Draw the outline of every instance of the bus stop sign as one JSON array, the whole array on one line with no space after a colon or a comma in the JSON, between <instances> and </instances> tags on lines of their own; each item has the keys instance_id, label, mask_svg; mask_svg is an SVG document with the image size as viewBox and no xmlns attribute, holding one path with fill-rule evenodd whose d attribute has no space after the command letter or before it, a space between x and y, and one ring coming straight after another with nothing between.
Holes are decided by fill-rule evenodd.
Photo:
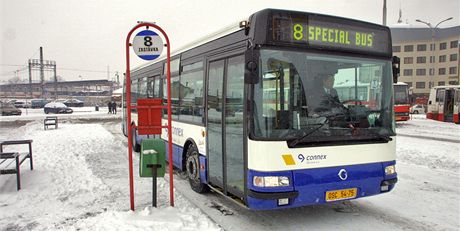
<instances>
[{"instance_id":1,"label":"bus stop sign","mask_svg":"<svg viewBox=\"0 0 460 231\"><path fill-rule=\"evenodd\" d=\"M163 47L163 43L161 38L158 34L153 31L149 30L144 30L142 31L141 31L134 37L132 46L136 55L145 60L153 60L157 58L161 55Z\"/></svg>"}]
</instances>

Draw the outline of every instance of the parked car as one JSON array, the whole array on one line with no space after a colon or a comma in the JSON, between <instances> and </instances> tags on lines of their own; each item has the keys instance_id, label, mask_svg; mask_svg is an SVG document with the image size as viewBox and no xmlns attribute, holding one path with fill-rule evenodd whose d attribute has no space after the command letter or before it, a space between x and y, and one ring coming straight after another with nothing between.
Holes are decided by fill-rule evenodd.
<instances>
[{"instance_id":1,"label":"parked car","mask_svg":"<svg viewBox=\"0 0 460 231\"><path fill-rule=\"evenodd\" d=\"M68 99L70 100L65 100L63 103L69 107L82 107L84 106L84 102L77 99Z\"/></svg>"},{"instance_id":2,"label":"parked car","mask_svg":"<svg viewBox=\"0 0 460 231\"><path fill-rule=\"evenodd\" d=\"M13 115L21 115L22 113L22 111L14 106L14 104L8 103L4 103L0 102L0 112L2 116Z\"/></svg>"},{"instance_id":3,"label":"parked car","mask_svg":"<svg viewBox=\"0 0 460 231\"><path fill-rule=\"evenodd\" d=\"M64 104L62 103L56 102L52 102L50 103L49 103L44 106L44 110L45 114L52 113L63 113L68 114L73 113L73 110Z\"/></svg>"},{"instance_id":4,"label":"parked car","mask_svg":"<svg viewBox=\"0 0 460 231\"><path fill-rule=\"evenodd\" d=\"M14 106L17 108L29 108L30 106L30 102L28 102L21 100L15 100L14 102Z\"/></svg>"},{"instance_id":5,"label":"parked car","mask_svg":"<svg viewBox=\"0 0 460 231\"><path fill-rule=\"evenodd\" d=\"M410 107L410 113L415 114L424 114L426 111L426 107L423 105L415 104L417 105L412 105L414 106Z\"/></svg>"},{"instance_id":6,"label":"parked car","mask_svg":"<svg viewBox=\"0 0 460 231\"><path fill-rule=\"evenodd\" d=\"M42 108L48 103L50 102L44 99L32 99L31 102L31 108Z\"/></svg>"}]
</instances>

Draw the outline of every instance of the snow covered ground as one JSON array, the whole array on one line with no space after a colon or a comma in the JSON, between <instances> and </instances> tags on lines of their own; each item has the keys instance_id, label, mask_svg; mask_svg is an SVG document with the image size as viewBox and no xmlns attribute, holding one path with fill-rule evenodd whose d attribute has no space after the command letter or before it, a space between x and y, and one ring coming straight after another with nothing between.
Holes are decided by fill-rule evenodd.
<instances>
[{"instance_id":1,"label":"snow covered ground","mask_svg":"<svg viewBox=\"0 0 460 231\"><path fill-rule=\"evenodd\" d=\"M333 229L354 230L458 230L460 225L460 125L427 120L420 115L407 122L397 124L397 168L399 180L393 192L377 196L325 205L283 210L257 212L245 210L215 194L199 195L190 190L186 180L176 176L175 208L169 207L169 184L163 179L158 180L158 208L151 208L151 179L138 178L138 157L134 158L136 212L129 211L129 196L126 139L119 132L120 115L109 115L104 109L100 112L84 112L61 116L59 129L43 131L43 115L39 111L18 117L0 117L0 140L11 139L33 139L34 161L34 171L29 171L27 163L22 165L22 190L16 191L15 175L0 175L0 230L218 230L222 229L231 230L329 230Z\"/></svg>"},{"instance_id":2,"label":"snow covered ground","mask_svg":"<svg viewBox=\"0 0 460 231\"><path fill-rule=\"evenodd\" d=\"M27 162L22 165L21 180L22 190L16 191L16 175L0 175L0 230L193 230L220 230L219 226L177 193L175 199L176 207L169 207L169 186L164 179L158 179L158 208L151 208L151 179L142 179L137 176L138 158L134 158L136 212L129 211L128 163L125 139L120 133L120 115L112 122L108 122L116 116L103 113L96 113L97 119L81 121L81 115L76 114L60 117L59 129L44 131L41 116L33 115L21 116L14 122L9 116L6 121L0 119L0 140L23 139L33 139L34 170L30 171ZM107 129L101 124L101 120L105 122ZM26 124L20 120L27 120Z\"/></svg>"}]
</instances>

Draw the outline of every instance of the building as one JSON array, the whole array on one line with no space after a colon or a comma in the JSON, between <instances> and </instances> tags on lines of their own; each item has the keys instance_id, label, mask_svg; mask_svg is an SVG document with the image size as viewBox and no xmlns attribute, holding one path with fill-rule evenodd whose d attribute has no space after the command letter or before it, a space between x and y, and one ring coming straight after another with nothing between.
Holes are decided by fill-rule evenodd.
<instances>
[{"instance_id":1,"label":"building","mask_svg":"<svg viewBox=\"0 0 460 231\"><path fill-rule=\"evenodd\" d=\"M407 83L411 89L413 96L418 97L428 96L432 86L451 85L459 85L459 70L460 60L459 58L460 48L459 44L460 40L460 26L446 28L438 28L434 29L432 37L432 29L428 28L391 28L394 55L400 57L401 62L400 69L401 69L399 81Z\"/></svg>"},{"instance_id":2,"label":"building","mask_svg":"<svg viewBox=\"0 0 460 231\"><path fill-rule=\"evenodd\" d=\"M66 81L54 83L55 82L46 82L42 87L41 83L24 83L4 84L0 85L0 98L38 98L53 99L57 98L59 99L75 97L104 96L111 96L113 89L117 86L114 82L106 80L87 80L83 81ZM43 90L43 96L42 93L42 88Z\"/></svg>"}]
</instances>

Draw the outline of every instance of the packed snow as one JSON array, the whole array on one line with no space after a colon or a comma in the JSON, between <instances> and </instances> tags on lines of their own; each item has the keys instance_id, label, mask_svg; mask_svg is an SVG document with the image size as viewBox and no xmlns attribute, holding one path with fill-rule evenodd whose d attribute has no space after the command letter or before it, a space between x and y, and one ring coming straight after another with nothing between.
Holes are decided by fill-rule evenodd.
<instances>
[{"instance_id":1,"label":"packed snow","mask_svg":"<svg viewBox=\"0 0 460 231\"><path fill-rule=\"evenodd\" d=\"M175 174L175 207L169 207L169 185L166 177L158 179L158 208L151 207L152 180L148 178L140 178L138 172L138 156L134 154L135 197L136 211L129 211L128 163L126 139L120 132L121 115L107 114L107 109L97 112L89 111L60 116L59 129L43 130L43 114L38 111L21 116L0 117L0 140L33 139L34 170L30 171L27 161L21 165L21 191L16 191L16 175L0 175L0 230L222 230L329 230L333 229L354 230L459 230L460 223L460 126L426 119L421 115L414 116L412 120L397 124L397 159L398 183L392 192L372 197L323 205L272 211L250 211L235 204L214 193L196 194L189 188L187 180Z\"/></svg>"},{"instance_id":2,"label":"packed snow","mask_svg":"<svg viewBox=\"0 0 460 231\"><path fill-rule=\"evenodd\" d=\"M163 179L158 179L158 208L151 208L152 179L138 177L138 158L134 159L135 190L136 212L129 211L128 157L124 136L115 136L100 124L86 121L82 124L80 115L74 116L73 120L67 116L61 119L58 129L43 130L43 120L34 120L23 125L19 120L7 123L1 120L0 140L33 139L33 150L34 170L30 171L27 160L21 166L21 190L16 192L16 175L0 175L0 230L149 230L220 230L219 226L177 193L175 199L175 207L169 207L169 184ZM100 114L101 119L113 118L114 115ZM114 123L113 129L119 128L120 116ZM37 118L36 114L19 118L24 119ZM4 151L13 151L13 147L7 147Z\"/></svg>"}]
</instances>

